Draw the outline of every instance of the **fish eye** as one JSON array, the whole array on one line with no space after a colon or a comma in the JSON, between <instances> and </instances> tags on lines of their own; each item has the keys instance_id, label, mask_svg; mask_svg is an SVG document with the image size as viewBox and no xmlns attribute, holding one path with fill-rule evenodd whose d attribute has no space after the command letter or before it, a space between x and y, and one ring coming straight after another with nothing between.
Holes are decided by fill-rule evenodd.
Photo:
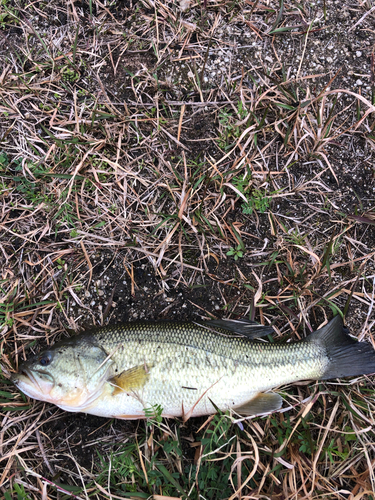
<instances>
[{"instance_id":1,"label":"fish eye","mask_svg":"<svg viewBox=\"0 0 375 500\"><path fill-rule=\"evenodd\" d=\"M50 353L46 353L41 357L39 359L39 363L43 366L48 366L52 360L52 354Z\"/></svg>"}]
</instances>

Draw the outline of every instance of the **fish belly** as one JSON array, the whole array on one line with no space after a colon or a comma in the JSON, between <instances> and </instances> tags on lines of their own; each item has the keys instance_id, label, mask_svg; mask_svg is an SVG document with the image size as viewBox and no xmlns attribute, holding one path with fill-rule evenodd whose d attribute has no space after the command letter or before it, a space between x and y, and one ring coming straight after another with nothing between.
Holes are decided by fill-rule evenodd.
<instances>
[{"instance_id":1,"label":"fish belly","mask_svg":"<svg viewBox=\"0 0 375 500\"><path fill-rule=\"evenodd\" d=\"M228 375L224 373L212 373L203 381L199 374L194 376L191 372L185 374L183 370L176 374L171 373L169 378L154 372L144 388L127 392L122 392L113 396L113 388L108 384L102 394L90 407L83 410L88 413L100 416L132 419L145 417L144 409L151 411L157 407L162 408L162 416L169 417L200 416L217 412L215 406L223 411L236 408L255 397L259 392L247 384L240 373Z\"/></svg>"}]
</instances>

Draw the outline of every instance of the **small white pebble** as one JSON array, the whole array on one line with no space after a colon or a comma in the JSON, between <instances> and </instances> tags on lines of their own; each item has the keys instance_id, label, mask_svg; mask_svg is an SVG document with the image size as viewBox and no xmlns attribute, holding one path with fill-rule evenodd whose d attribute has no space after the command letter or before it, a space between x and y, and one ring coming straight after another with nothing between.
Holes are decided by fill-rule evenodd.
<instances>
[{"instance_id":1,"label":"small white pebble","mask_svg":"<svg viewBox=\"0 0 375 500\"><path fill-rule=\"evenodd\" d=\"M180 8L182 12L184 12L190 8L190 0L180 0Z\"/></svg>"},{"instance_id":2,"label":"small white pebble","mask_svg":"<svg viewBox=\"0 0 375 500\"><path fill-rule=\"evenodd\" d=\"M356 82L356 85L359 86L363 85L363 83L359 78Z\"/></svg>"},{"instance_id":3,"label":"small white pebble","mask_svg":"<svg viewBox=\"0 0 375 500\"><path fill-rule=\"evenodd\" d=\"M360 51L356 51L356 57L361 57L362 56L362 52Z\"/></svg>"}]
</instances>

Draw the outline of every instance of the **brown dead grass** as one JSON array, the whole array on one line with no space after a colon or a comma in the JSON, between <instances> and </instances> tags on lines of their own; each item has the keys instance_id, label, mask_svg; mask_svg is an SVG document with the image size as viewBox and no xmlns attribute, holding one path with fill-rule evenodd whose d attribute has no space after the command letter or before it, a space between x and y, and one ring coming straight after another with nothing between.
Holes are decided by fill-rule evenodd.
<instances>
[{"instance_id":1,"label":"brown dead grass","mask_svg":"<svg viewBox=\"0 0 375 500\"><path fill-rule=\"evenodd\" d=\"M6 379L38 341L50 344L68 328L78 329L85 323L101 324L112 319L117 284L127 280L129 297L142 297L145 281L136 273L143 266L158 282L151 295L168 299L179 286L188 290L189 314L217 314L207 295L215 293L226 317L250 315L265 324L274 323L277 336L298 338L328 320L331 310L348 312L347 321L358 339L373 342L375 254L374 249L374 57L365 63L373 93L347 86L342 72L328 66L314 73L305 69L315 40L324 40L330 22L313 24L317 12L307 5L244 1L196 3L183 15L175 3L119 2L112 6L94 0L91 4L67 2L2 5L0 100L0 150L1 368L0 491L15 495L14 484L23 486L30 498L66 498L60 483L84 487L76 498L121 498L110 493L108 483L95 482L97 472L82 450L98 448L107 455L129 430L132 440L138 439L140 429L92 420L92 440L82 420L70 432L52 430L68 417L62 412L21 396ZM243 434L228 430L228 446L214 452L213 462L230 464L231 498L369 498L374 489L373 380L363 376L354 381L282 388L289 406L284 413L243 421ZM170 470L185 475L183 464L205 465L205 449L199 439L212 420L186 430L189 452L165 461ZM348 9L356 15L346 36L355 44L361 29L374 41L370 23L374 7L362 3ZM146 472L161 433L156 428L139 448L139 469ZM223 49L234 54L215 77L212 68ZM174 306L166 300L157 311L164 317ZM240 46L246 46L241 33L248 33L249 47L240 60ZM192 480L190 495L207 494ZM194 296L194 288L206 285L207 297ZM147 303L139 299L137 314L147 312ZM299 59L291 60L288 50L294 43ZM262 57L257 59L251 42L259 43ZM108 303L91 305L95 293ZM115 264L117 270L105 285L103 280ZM311 450L300 447L303 440L315 442ZM165 435L180 439L166 423ZM334 24L335 4L326 2ZM162 499L162 491L154 487L147 491ZM77 431L83 444L73 437Z\"/></svg>"}]
</instances>

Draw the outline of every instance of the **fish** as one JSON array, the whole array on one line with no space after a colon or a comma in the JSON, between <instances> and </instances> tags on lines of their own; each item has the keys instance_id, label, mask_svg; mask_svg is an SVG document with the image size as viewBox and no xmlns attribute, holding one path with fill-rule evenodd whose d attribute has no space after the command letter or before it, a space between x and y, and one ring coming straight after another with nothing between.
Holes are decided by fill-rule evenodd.
<instances>
[{"instance_id":1,"label":"fish","mask_svg":"<svg viewBox=\"0 0 375 500\"><path fill-rule=\"evenodd\" d=\"M61 341L33 356L19 366L19 371L11 376L12 381L23 393L32 398L53 404L69 412L81 412L104 417L126 419L142 419L150 415L150 409L159 408L162 418L181 417L185 420L194 417L229 411L245 416L259 415L279 410L284 402L281 395L271 390L279 386L303 380L324 380L375 373L375 351L369 343L356 341L349 335L340 316L335 316L330 322L304 339L296 342L268 342L261 338L273 334L273 329L247 320L218 320L190 322L132 322L90 330Z\"/></svg>"}]
</instances>

